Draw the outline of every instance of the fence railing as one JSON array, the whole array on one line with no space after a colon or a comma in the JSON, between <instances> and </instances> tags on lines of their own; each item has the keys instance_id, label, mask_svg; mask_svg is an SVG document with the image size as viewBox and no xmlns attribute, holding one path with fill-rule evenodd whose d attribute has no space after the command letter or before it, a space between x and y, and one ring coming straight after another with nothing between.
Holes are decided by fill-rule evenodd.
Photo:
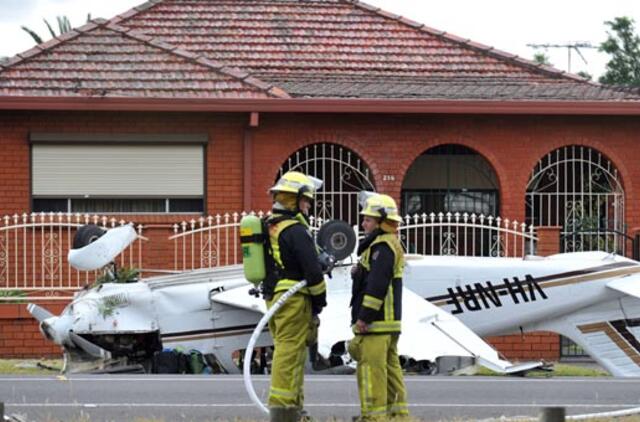
<instances>
[{"instance_id":1,"label":"fence railing","mask_svg":"<svg viewBox=\"0 0 640 422\"><path fill-rule=\"evenodd\" d=\"M406 252L427 255L485 256L490 257L521 257L527 254L535 254L537 239L534 232L534 227L499 217L462 213L429 213L404 217L404 223L400 228L400 236Z\"/></svg>"},{"instance_id":2,"label":"fence railing","mask_svg":"<svg viewBox=\"0 0 640 422\"><path fill-rule=\"evenodd\" d=\"M241 264L242 260L239 229L242 217L249 214L263 218L266 214L262 211L253 211L249 212L219 214L183 222L173 225L173 235L168 238L173 242L174 270L183 271L204 268L213 268L223 266ZM321 218L310 217L310 224L312 231L316 231L325 221Z\"/></svg>"},{"instance_id":3,"label":"fence railing","mask_svg":"<svg viewBox=\"0 0 640 422\"><path fill-rule=\"evenodd\" d=\"M451 255L501 257L517 257L535 253L536 239L533 226L498 217L470 214L432 213L404 217L404 223L400 228L400 236L406 252L428 255ZM179 271L239 264L242 260L239 238L239 227L241 219L247 212L221 214L182 222L173 226L174 235L169 238L173 242L174 254L174 270ZM312 230L317 230L326 220L311 217L310 221ZM260 217L264 216L264 212L250 212Z\"/></svg>"},{"instance_id":4,"label":"fence railing","mask_svg":"<svg viewBox=\"0 0 640 422\"><path fill-rule=\"evenodd\" d=\"M60 298L66 299L74 291L94 282L101 273L97 271L77 271L68 264L67 255L78 227L91 223L106 227L114 227L126 223L112 218L75 214L39 213L0 217L0 301L14 301L27 294L30 300ZM536 239L533 227L498 217L469 214L432 214L405 216L399 232L406 252L430 255L495 256L519 256L534 253ZM221 214L182 222L171 227L172 233L168 238L160 231L161 241L149 256L165 261L173 255L173 272L240 264L242 260L240 240L240 221L247 212ZM138 239L115 260L120 267L144 268L142 242ZM321 218L311 218L311 227L314 232L326 221ZM136 230L142 236L143 226L137 225ZM263 217L265 213L255 212L256 216Z\"/></svg>"},{"instance_id":5,"label":"fence railing","mask_svg":"<svg viewBox=\"0 0 640 422\"><path fill-rule=\"evenodd\" d=\"M0 217L0 302L15 301L28 295L28 300L57 299L67 299L75 291L87 284L93 283L101 273L97 271L78 271L71 267L67 258L68 251L72 248L73 239L77 229L86 224L94 224L109 228L125 224L125 222L106 217L75 214L51 213L34 213ZM115 262L122 267L140 267L142 262L142 242L137 240L117 257ZM140 224L136 229L140 236L143 228Z\"/></svg>"}]
</instances>

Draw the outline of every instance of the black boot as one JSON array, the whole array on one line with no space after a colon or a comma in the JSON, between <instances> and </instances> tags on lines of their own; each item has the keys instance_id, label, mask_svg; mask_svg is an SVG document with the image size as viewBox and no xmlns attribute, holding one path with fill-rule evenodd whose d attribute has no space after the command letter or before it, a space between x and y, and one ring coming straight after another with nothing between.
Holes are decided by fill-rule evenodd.
<instances>
[{"instance_id":1,"label":"black boot","mask_svg":"<svg viewBox=\"0 0 640 422\"><path fill-rule=\"evenodd\" d=\"M276 407L272 407L269 409L270 417L270 422L298 422L299 418L299 409L295 408Z\"/></svg>"}]
</instances>

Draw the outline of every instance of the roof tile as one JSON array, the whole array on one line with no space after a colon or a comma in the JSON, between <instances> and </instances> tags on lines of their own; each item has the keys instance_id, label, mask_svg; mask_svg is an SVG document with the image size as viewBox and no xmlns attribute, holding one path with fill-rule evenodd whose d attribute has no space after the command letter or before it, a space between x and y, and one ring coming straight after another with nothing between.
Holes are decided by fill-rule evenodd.
<instances>
[{"instance_id":1,"label":"roof tile","mask_svg":"<svg viewBox=\"0 0 640 422\"><path fill-rule=\"evenodd\" d=\"M95 27L92 31L81 33L63 42L50 43L46 51L29 52L28 60L16 55L0 72L0 96L108 97L189 98L262 98L285 97L282 92L270 91L271 85L255 78L245 81L230 72L222 72L206 63L200 63L195 54L178 50L176 55L175 47L162 41L151 40L147 41L143 37L122 33L126 28L108 25ZM42 46L33 50L42 50Z\"/></svg>"},{"instance_id":2,"label":"roof tile","mask_svg":"<svg viewBox=\"0 0 640 422\"><path fill-rule=\"evenodd\" d=\"M38 47L47 49L48 55L24 52L28 60L13 58L0 73L0 93L40 92L44 95L110 95L214 98L276 96L383 98L516 99L627 100L640 98L636 91L620 91L602 86L473 41L432 28L355 0L151 0L112 19L110 25L99 19L78 29L83 34L62 41L55 39Z\"/></svg>"},{"instance_id":3,"label":"roof tile","mask_svg":"<svg viewBox=\"0 0 640 422\"><path fill-rule=\"evenodd\" d=\"M26 51L19 54L20 57L24 59L26 59L33 56L38 54L42 52L42 49L41 49L37 46L34 47Z\"/></svg>"}]
</instances>

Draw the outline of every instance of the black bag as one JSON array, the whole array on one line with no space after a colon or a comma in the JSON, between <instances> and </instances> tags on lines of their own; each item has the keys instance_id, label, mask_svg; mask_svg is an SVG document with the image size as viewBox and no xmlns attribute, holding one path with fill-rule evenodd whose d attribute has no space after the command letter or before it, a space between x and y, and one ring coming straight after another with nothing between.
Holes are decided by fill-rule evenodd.
<instances>
[{"instance_id":1,"label":"black bag","mask_svg":"<svg viewBox=\"0 0 640 422\"><path fill-rule=\"evenodd\" d=\"M189 357L177 350L165 350L154 353L153 359L152 372L160 374L180 374L187 373L189 368Z\"/></svg>"}]
</instances>

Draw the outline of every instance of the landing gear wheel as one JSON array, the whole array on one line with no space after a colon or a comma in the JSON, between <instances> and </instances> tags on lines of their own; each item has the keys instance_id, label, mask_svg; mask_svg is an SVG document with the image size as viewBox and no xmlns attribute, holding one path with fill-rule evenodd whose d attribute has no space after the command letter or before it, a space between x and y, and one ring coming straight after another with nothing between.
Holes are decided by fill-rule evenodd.
<instances>
[{"instance_id":1,"label":"landing gear wheel","mask_svg":"<svg viewBox=\"0 0 640 422\"><path fill-rule=\"evenodd\" d=\"M331 220L321 226L317 234L317 243L328 253L334 256L337 261L342 260L350 256L355 247L356 241L356 236L352 227L347 223L341 220Z\"/></svg>"},{"instance_id":2,"label":"landing gear wheel","mask_svg":"<svg viewBox=\"0 0 640 422\"><path fill-rule=\"evenodd\" d=\"M79 249L84 247L88 245L96 240L106 233L104 229L92 224L88 224L90 225L85 225L79 228L76 233L73 240L73 249Z\"/></svg>"}]
</instances>

